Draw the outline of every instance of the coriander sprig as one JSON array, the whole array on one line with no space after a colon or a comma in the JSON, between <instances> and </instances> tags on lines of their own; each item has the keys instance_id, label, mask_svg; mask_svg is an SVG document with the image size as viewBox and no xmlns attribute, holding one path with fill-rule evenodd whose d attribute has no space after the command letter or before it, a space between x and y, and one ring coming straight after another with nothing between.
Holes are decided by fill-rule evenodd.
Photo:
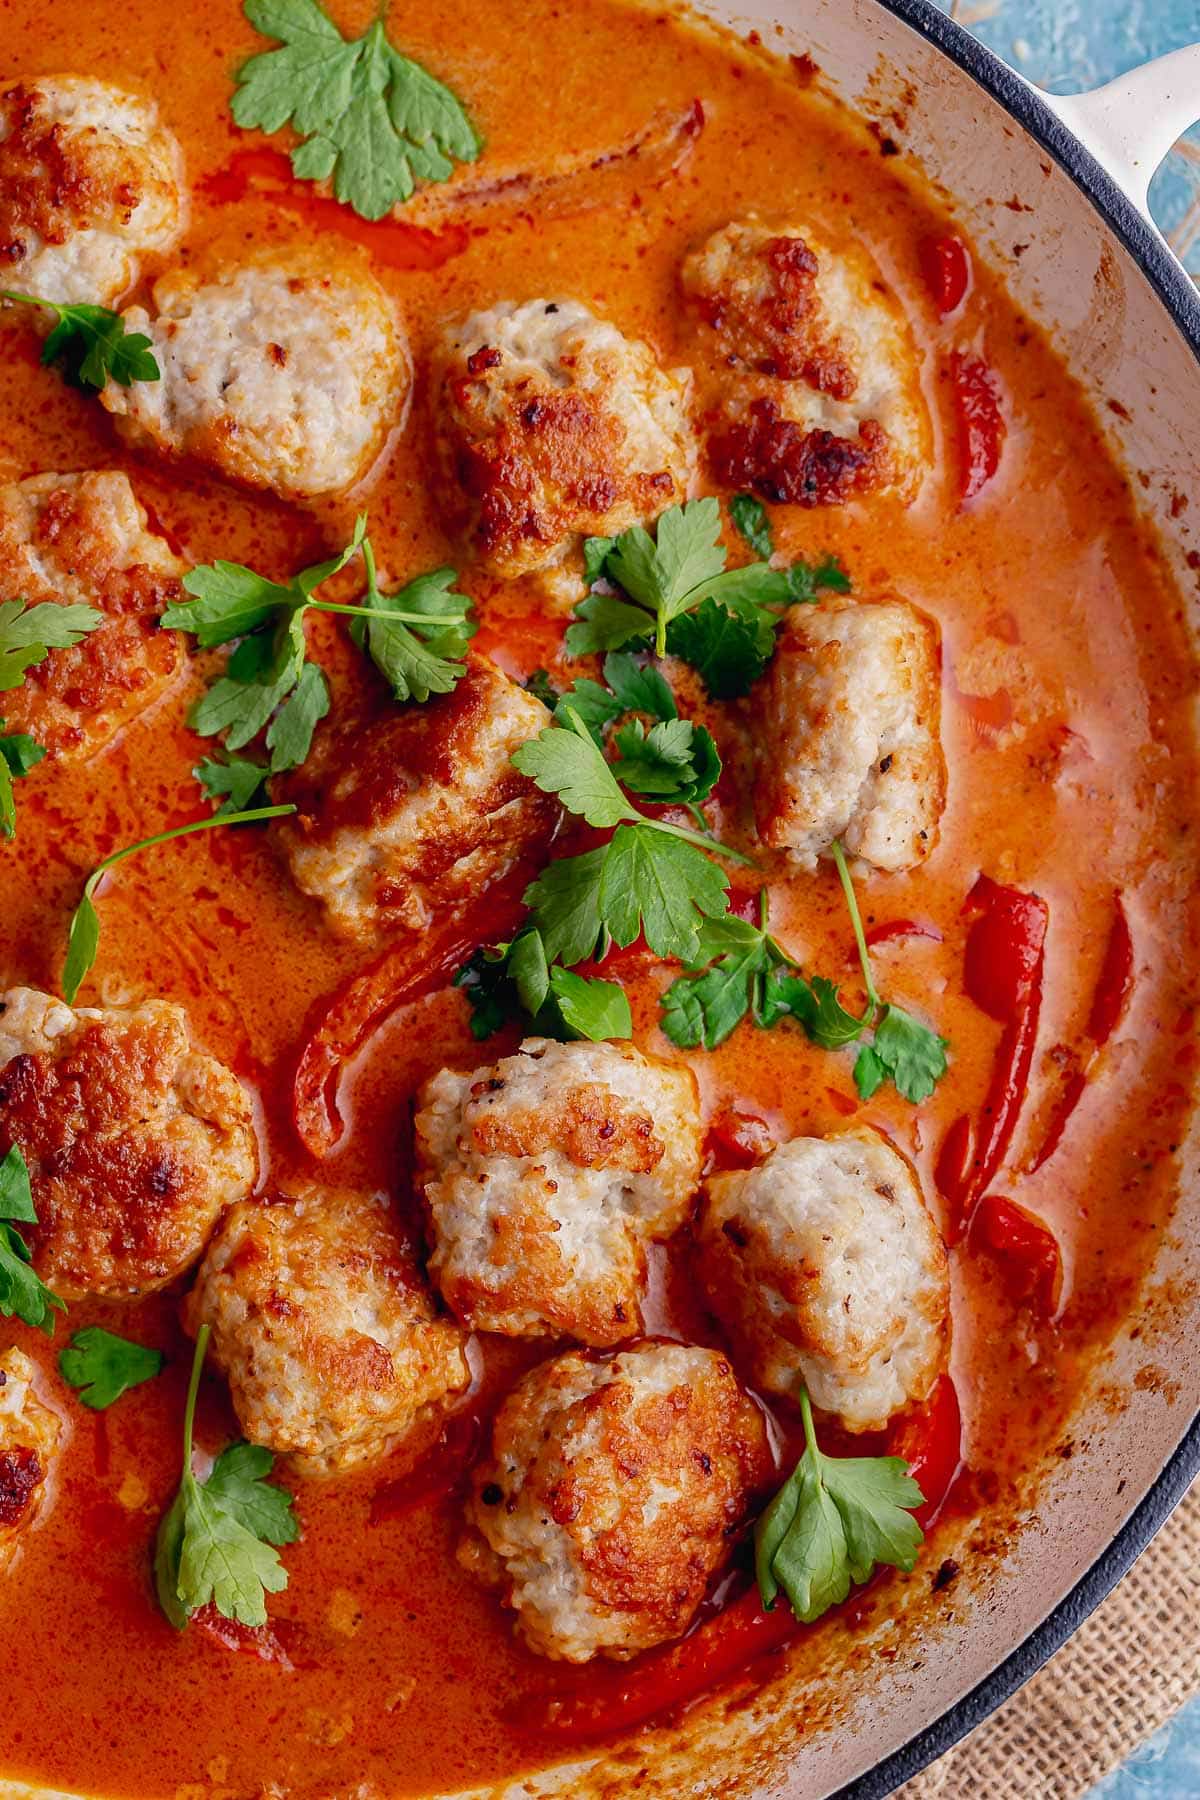
<instances>
[{"instance_id":1,"label":"coriander sprig","mask_svg":"<svg viewBox=\"0 0 1200 1800\"><path fill-rule=\"evenodd\" d=\"M656 655L675 654L697 669L713 697L726 699L745 694L769 662L783 615L791 604L815 602L821 590L846 591L850 584L843 568L829 558L816 569L803 561L779 570L761 558L741 567L727 568L718 500L708 497L668 509L659 519L655 537L638 525L616 537L585 540L585 578L592 591L578 606L565 640L567 652L574 656L651 644ZM771 543L764 517L754 522L752 545L758 549Z\"/></svg>"},{"instance_id":2,"label":"coriander sprig","mask_svg":"<svg viewBox=\"0 0 1200 1800\"><path fill-rule=\"evenodd\" d=\"M118 849L102 861L87 878L82 896L70 922L67 951L62 980L64 996L69 1004L73 1004L84 979L95 963L99 945L100 923L93 899L100 881L111 868L132 855L182 837L220 827L250 824L295 813L295 805L279 804L230 813L221 812L157 834Z\"/></svg>"},{"instance_id":3,"label":"coriander sprig","mask_svg":"<svg viewBox=\"0 0 1200 1800\"><path fill-rule=\"evenodd\" d=\"M329 712L329 688L321 667L309 660L304 621L310 610L351 617L354 640L366 649L401 700L427 700L432 693L449 691L465 670L465 647L475 628L468 618L470 599L451 590L456 573L447 567L422 576L390 599L379 592L365 513L357 518L351 540L337 556L300 571L283 584L242 565L221 561L193 568L182 580L191 600L167 608L162 624L191 632L202 648L213 648L240 639L224 673L192 707L187 721L201 736L222 736L227 750L238 752L264 731L271 775L285 772L306 760L316 725ZM368 593L360 605L319 598L318 590L362 552ZM227 792L246 793L244 771Z\"/></svg>"},{"instance_id":4,"label":"coriander sprig","mask_svg":"<svg viewBox=\"0 0 1200 1800\"><path fill-rule=\"evenodd\" d=\"M111 380L127 388L135 381L158 381L162 376L148 335L128 331L120 314L94 304L54 302L18 291L0 289L0 299L28 305L55 313L57 322L46 338L40 361L46 367L61 357L67 378L80 386L101 390Z\"/></svg>"},{"instance_id":5,"label":"coriander sprig","mask_svg":"<svg viewBox=\"0 0 1200 1800\"><path fill-rule=\"evenodd\" d=\"M471 1009L470 1028L478 1041L490 1037L512 1019L519 1019L539 1035L564 1039L585 1039L596 1042L629 1038L632 1034L632 1019L628 999L620 984L597 977L586 977L548 961L540 931L526 926L512 941L478 951L454 978L454 985L464 991Z\"/></svg>"},{"instance_id":6,"label":"coriander sprig","mask_svg":"<svg viewBox=\"0 0 1200 1800\"><path fill-rule=\"evenodd\" d=\"M206 1480L198 1481L192 1467L195 1406L211 1328L205 1323L198 1333L185 1404L181 1484L157 1534L154 1562L156 1593L165 1616L176 1629L183 1630L194 1612L211 1601L221 1615L252 1628L266 1623L265 1594L283 1591L289 1581L276 1548L294 1542L299 1534L290 1493L265 1481L275 1461L267 1449L241 1441L226 1448L216 1460Z\"/></svg>"},{"instance_id":7,"label":"coriander sprig","mask_svg":"<svg viewBox=\"0 0 1200 1800\"><path fill-rule=\"evenodd\" d=\"M347 40L314 0L245 0L244 11L252 26L281 46L250 58L239 71L231 109L237 125L273 133L290 124L303 140L291 152L293 172L299 179L332 180L334 195L368 220L378 220L412 195L416 181L443 182L453 173L454 160L473 163L483 145L458 98L424 68L395 49L387 37L382 15L357 39Z\"/></svg>"},{"instance_id":8,"label":"coriander sprig","mask_svg":"<svg viewBox=\"0 0 1200 1800\"><path fill-rule=\"evenodd\" d=\"M912 1512L925 1500L905 1461L897 1457L836 1458L823 1453L818 1445L808 1391L801 1389L799 1397L806 1447L792 1475L761 1516L755 1531L756 1574L763 1605L770 1612L781 1590L800 1621L810 1623L847 1598L852 1583L866 1582L879 1564L911 1571L925 1537Z\"/></svg>"},{"instance_id":9,"label":"coriander sprig","mask_svg":"<svg viewBox=\"0 0 1200 1800\"><path fill-rule=\"evenodd\" d=\"M65 1382L78 1391L81 1402L91 1410L105 1410L130 1389L152 1379L160 1373L164 1363L163 1354L94 1325L76 1332L59 1356L59 1369Z\"/></svg>"},{"instance_id":10,"label":"coriander sprig","mask_svg":"<svg viewBox=\"0 0 1200 1800\"><path fill-rule=\"evenodd\" d=\"M10 840L15 836L16 822L15 796L13 781L25 777L48 753L32 736L24 733L8 733L0 735L0 837ZM0 717L0 729L5 722Z\"/></svg>"},{"instance_id":11,"label":"coriander sprig","mask_svg":"<svg viewBox=\"0 0 1200 1800\"><path fill-rule=\"evenodd\" d=\"M53 1336L55 1311L66 1311L65 1302L51 1291L31 1267L31 1252L15 1225L22 1223L37 1224L28 1168L22 1150L14 1143L0 1163L0 1316L16 1318Z\"/></svg>"},{"instance_id":12,"label":"coriander sprig","mask_svg":"<svg viewBox=\"0 0 1200 1800\"><path fill-rule=\"evenodd\" d=\"M103 623L103 614L97 609L83 604L61 605L52 601L30 606L24 599L0 602L0 691L7 692L22 687L28 669L43 662L54 648L71 648ZM0 735L0 837L11 840L15 836L16 814L13 781L27 775L48 753L28 734L17 732Z\"/></svg>"},{"instance_id":13,"label":"coriander sprig","mask_svg":"<svg viewBox=\"0 0 1200 1800\"><path fill-rule=\"evenodd\" d=\"M836 984L819 975L806 977L790 954L769 932L767 890L760 892L758 925L733 915L706 920L698 931L696 957L661 997L663 1031L678 1047L714 1049L747 1017L766 1030L791 1017L819 1047L833 1052L861 1043L853 1074L862 1100L869 1100L888 1077L907 1100L917 1103L927 1098L946 1070L947 1041L901 1009L880 999L875 983L857 901L840 843L832 848L858 947L867 1004L860 1016L843 1006ZM874 1026L872 1041L862 1044L864 1034Z\"/></svg>"}]
</instances>

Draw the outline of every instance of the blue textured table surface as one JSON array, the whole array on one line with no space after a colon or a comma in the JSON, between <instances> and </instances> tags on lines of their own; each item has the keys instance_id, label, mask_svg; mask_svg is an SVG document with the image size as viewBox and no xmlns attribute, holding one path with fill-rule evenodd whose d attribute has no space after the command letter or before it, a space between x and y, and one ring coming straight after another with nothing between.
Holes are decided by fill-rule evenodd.
<instances>
[{"instance_id":1,"label":"blue textured table surface","mask_svg":"<svg viewBox=\"0 0 1200 1800\"><path fill-rule=\"evenodd\" d=\"M1145 60L1200 39L1200 0L938 0L944 9L1033 82L1059 94L1095 87ZM1195 1701L1146 1744L1127 1764L1095 1788L1091 1800L1200 1800L1200 1701ZM1150 189L1154 217L1187 267L1200 278L1200 130L1195 131L1168 157ZM1129 1698L1136 1698L1137 1671L1130 1669Z\"/></svg>"}]
</instances>

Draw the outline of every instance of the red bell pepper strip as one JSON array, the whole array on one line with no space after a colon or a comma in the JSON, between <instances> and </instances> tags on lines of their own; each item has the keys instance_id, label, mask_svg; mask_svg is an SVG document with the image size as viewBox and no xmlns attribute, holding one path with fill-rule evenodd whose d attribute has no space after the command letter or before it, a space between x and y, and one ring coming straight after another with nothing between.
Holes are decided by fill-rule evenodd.
<instances>
[{"instance_id":1,"label":"red bell pepper strip","mask_svg":"<svg viewBox=\"0 0 1200 1800\"><path fill-rule=\"evenodd\" d=\"M1007 425L995 376L987 364L981 358L956 350L951 356L949 365L954 408L960 443L960 496L963 503L975 498L996 475L1007 433Z\"/></svg>"},{"instance_id":2,"label":"red bell pepper strip","mask_svg":"<svg viewBox=\"0 0 1200 1800\"><path fill-rule=\"evenodd\" d=\"M1043 1319L1053 1318L1058 1309L1062 1286L1062 1259L1057 1239L1046 1224L1002 1195L986 1195L977 1208L971 1231L972 1244L997 1257L1005 1283L1015 1300L1031 1302Z\"/></svg>"},{"instance_id":3,"label":"red bell pepper strip","mask_svg":"<svg viewBox=\"0 0 1200 1800\"><path fill-rule=\"evenodd\" d=\"M958 309L967 293L971 275L970 258L965 245L957 236L949 234L942 236L926 236L918 245L918 254L922 274L940 316L945 318Z\"/></svg>"},{"instance_id":4,"label":"red bell pepper strip","mask_svg":"<svg viewBox=\"0 0 1200 1800\"><path fill-rule=\"evenodd\" d=\"M1116 894L1114 916L1099 977L1093 993L1086 1032L1097 1051L1108 1042L1124 1011L1133 982L1133 942L1121 895ZM1043 1143L1030 1165L1030 1171L1035 1172L1047 1162L1061 1143L1067 1125L1086 1089L1088 1074L1077 1058L1051 1116Z\"/></svg>"},{"instance_id":5,"label":"red bell pepper strip","mask_svg":"<svg viewBox=\"0 0 1200 1800\"><path fill-rule=\"evenodd\" d=\"M1088 1035L1097 1047L1106 1044L1118 1024L1126 1005L1133 980L1133 945L1131 932L1121 896L1116 894L1114 916L1099 979L1093 997L1087 1029Z\"/></svg>"},{"instance_id":6,"label":"red bell pepper strip","mask_svg":"<svg viewBox=\"0 0 1200 1800\"><path fill-rule=\"evenodd\" d=\"M942 1374L922 1406L906 1414L889 1432L887 1454L902 1457L908 1464L910 1473L924 1495L924 1503L914 1514L922 1530L927 1530L939 1512L962 1465L962 1427L960 1406L954 1384L949 1374Z\"/></svg>"},{"instance_id":7,"label":"red bell pepper strip","mask_svg":"<svg viewBox=\"0 0 1200 1800\"><path fill-rule=\"evenodd\" d=\"M776 1145L767 1122L758 1115L727 1106L715 1115L709 1125L706 1142L707 1156L714 1171L744 1170L759 1165Z\"/></svg>"},{"instance_id":8,"label":"red bell pepper strip","mask_svg":"<svg viewBox=\"0 0 1200 1800\"><path fill-rule=\"evenodd\" d=\"M345 1130L334 1092L343 1067L392 1012L442 989L479 947L511 938L523 914L522 895L532 873L527 867L512 871L465 913L457 913L423 937L406 935L325 1003L302 1046L293 1083L293 1119L298 1136L310 1153L319 1159L331 1154Z\"/></svg>"},{"instance_id":9,"label":"red bell pepper strip","mask_svg":"<svg viewBox=\"0 0 1200 1800\"><path fill-rule=\"evenodd\" d=\"M939 1189L951 1206L949 1241L956 1243L970 1221L971 1212L1000 1166L1011 1139L1028 1086L1041 1007L1048 908L1043 899L980 877L968 898L968 908L980 913L968 935L965 958L965 987L972 1001L1005 1025L978 1128L962 1117L950 1129L938 1159L935 1175Z\"/></svg>"}]
</instances>

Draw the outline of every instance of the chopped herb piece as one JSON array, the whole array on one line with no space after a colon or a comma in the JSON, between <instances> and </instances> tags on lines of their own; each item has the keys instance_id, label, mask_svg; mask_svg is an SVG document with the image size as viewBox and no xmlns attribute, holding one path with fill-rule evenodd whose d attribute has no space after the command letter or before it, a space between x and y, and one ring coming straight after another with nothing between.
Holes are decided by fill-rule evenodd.
<instances>
[{"instance_id":1,"label":"chopped herb piece","mask_svg":"<svg viewBox=\"0 0 1200 1800\"><path fill-rule=\"evenodd\" d=\"M23 778L48 754L30 735L22 733L0 734L0 837L10 840L15 836L16 822L15 798L13 780ZM5 722L0 718L0 729Z\"/></svg>"},{"instance_id":2,"label":"chopped herb piece","mask_svg":"<svg viewBox=\"0 0 1200 1800\"><path fill-rule=\"evenodd\" d=\"M33 1203L28 1168L20 1148L14 1143L0 1163L0 1316L16 1318L53 1336L55 1311L66 1311L65 1303L44 1284L30 1266L31 1253L25 1241L15 1227L17 1223L35 1224L37 1220Z\"/></svg>"},{"instance_id":3,"label":"chopped herb piece","mask_svg":"<svg viewBox=\"0 0 1200 1800\"><path fill-rule=\"evenodd\" d=\"M59 1368L64 1380L78 1391L83 1404L93 1410L104 1410L132 1388L157 1376L165 1360L161 1352L140 1345L97 1326L89 1326L74 1334L69 1345L59 1354Z\"/></svg>"},{"instance_id":4,"label":"chopped herb piece","mask_svg":"<svg viewBox=\"0 0 1200 1800\"><path fill-rule=\"evenodd\" d=\"M729 506L730 516L735 527L757 557L768 562L773 553L773 538L769 518L762 503L750 493L739 493L732 498Z\"/></svg>"},{"instance_id":5,"label":"chopped herb piece","mask_svg":"<svg viewBox=\"0 0 1200 1800\"><path fill-rule=\"evenodd\" d=\"M516 1017L541 1035L565 1039L582 1038L597 1042L631 1037L632 1021L627 996L619 984L596 977L588 978L557 965L549 965L544 942L537 929L525 929L512 942L478 952L455 978L455 985L465 990L471 1009L472 1035L482 1041Z\"/></svg>"},{"instance_id":6,"label":"chopped herb piece","mask_svg":"<svg viewBox=\"0 0 1200 1800\"><path fill-rule=\"evenodd\" d=\"M558 690L554 688L547 670L543 667L533 670L523 684L526 690L538 699L552 711L556 708L560 696Z\"/></svg>"},{"instance_id":7,"label":"chopped herb piece","mask_svg":"<svg viewBox=\"0 0 1200 1800\"><path fill-rule=\"evenodd\" d=\"M208 797L223 801L217 810L219 816L245 811L255 799L265 804L265 784L270 773L269 766L234 756L227 760L205 759L191 771Z\"/></svg>"},{"instance_id":8,"label":"chopped herb piece","mask_svg":"<svg viewBox=\"0 0 1200 1800\"><path fill-rule=\"evenodd\" d=\"M0 299L23 303L53 312L58 320L46 339L40 359L44 367L61 358L66 378L75 385L102 390L110 380L128 388L135 381L158 381L161 375L149 336L128 332L120 315L103 307L85 303L71 304L53 302L10 290L0 290Z\"/></svg>"},{"instance_id":9,"label":"chopped herb piece","mask_svg":"<svg viewBox=\"0 0 1200 1800\"><path fill-rule=\"evenodd\" d=\"M799 1620L808 1624L848 1597L852 1583L864 1583L879 1564L911 1571L924 1538L912 1510L922 1505L925 1498L902 1458L834 1458L819 1451L808 1393L802 1389L799 1397L807 1446L793 1473L760 1518L755 1532L756 1572L763 1606L771 1611L781 1590Z\"/></svg>"},{"instance_id":10,"label":"chopped herb piece","mask_svg":"<svg viewBox=\"0 0 1200 1800\"><path fill-rule=\"evenodd\" d=\"M331 180L335 196L368 220L378 220L412 195L416 181L440 182L452 175L454 161L473 162L483 144L456 96L424 68L392 47L379 16L358 39L347 40L314 0L245 0L244 11L251 25L264 36L279 40L280 47L255 55L240 68L231 109L237 125L273 133L290 124L302 140L292 151L293 172L300 179Z\"/></svg>"},{"instance_id":11,"label":"chopped herb piece","mask_svg":"<svg viewBox=\"0 0 1200 1800\"><path fill-rule=\"evenodd\" d=\"M184 1414L182 1477L178 1492L158 1531L154 1562L155 1587L164 1614L175 1629L184 1630L192 1613L211 1601L223 1616L251 1628L266 1623L265 1594L283 1591L288 1579L276 1548L295 1541L298 1535L291 1494L267 1481L275 1460L267 1449L241 1441L222 1451L205 1482L198 1481L192 1468L194 1414L200 1376L209 1337L209 1326L203 1325L198 1334Z\"/></svg>"},{"instance_id":12,"label":"chopped herb piece","mask_svg":"<svg viewBox=\"0 0 1200 1800\"><path fill-rule=\"evenodd\" d=\"M122 860L143 850L195 833L221 827L253 823L295 813L294 804L261 807L230 813L222 811L120 848L100 863L87 879L81 899L72 917L69 929L67 953L62 979L64 998L73 1005L79 989L95 961L99 945L100 923L94 903L95 892L105 873Z\"/></svg>"}]
</instances>

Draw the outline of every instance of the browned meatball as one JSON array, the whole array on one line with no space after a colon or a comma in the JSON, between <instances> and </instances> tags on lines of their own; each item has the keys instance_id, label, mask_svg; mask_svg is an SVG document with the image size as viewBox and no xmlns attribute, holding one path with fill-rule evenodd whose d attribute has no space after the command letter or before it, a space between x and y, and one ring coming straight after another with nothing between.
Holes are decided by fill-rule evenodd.
<instances>
[{"instance_id":1,"label":"browned meatball","mask_svg":"<svg viewBox=\"0 0 1200 1800\"><path fill-rule=\"evenodd\" d=\"M43 1502L46 1485L62 1431L60 1418L38 1400L34 1391L35 1366L23 1352L13 1347L0 1354L0 1571L7 1567L37 1516Z\"/></svg>"},{"instance_id":2,"label":"browned meatball","mask_svg":"<svg viewBox=\"0 0 1200 1800\"><path fill-rule=\"evenodd\" d=\"M384 1457L434 1424L448 1398L470 1383L463 1331L437 1313L432 1295L412 1260L388 1203L376 1195L334 1191L275 1203L238 1205L226 1216L203 1261L184 1316L189 1331L210 1324L215 1362L228 1376L235 1409L246 1437L290 1458L302 1474L329 1474Z\"/></svg>"},{"instance_id":3,"label":"browned meatball","mask_svg":"<svg viewBox=\"0 0 1200 1800\"><path fill-rule=\"evenodd\" d=\"M608 1346L641 1332L647 1242L668 1237L686 1218L700 1177L701 1139L697 1085L690 1068L647 1056L627 1044L558 1043L530 1038L516 1054L467 1074L444 1070L425 1084L418 1098L415 1142L433 1243L429 1274L455 1314L473 1328L515 1336L570 1335L590 1345Z\"/></svg>"},{"instance_id":4,"label":"browned meatball","mask_svg":"<svg viewBox=\"0 0 1200 1800\"><path fill-rule=\"evenodd\" d=\"M167 250L180 234L186 208L182 156L176 139L160 122L156 103L89 77L55 76L17 82L0 92L0 285L55 302L113 304L137 278L141 254Z\"/></svg>"},{"instance_id":5,"label":"browned meatball","mask_svg":"<svg viewBox=\"0 0 1200 1800\"><path fill-rule=\"evenodd\" d=\"M48 995L19 987L0 996L0 1156L16 1143L28 1166L38 1223L27 1230L36 1270L52 1289L68 1301L92 1294L128 1300L164 1287L197 1261L223 1207L246 1197L257 1175L257 1153L248 1095L234 1075L217 1060L193 1048L184 1010L161 1000L135 1007L75 1011Z\"/></svg>"},{"instance_id":6,"label":"browned meatball","mask_svg":"<svg viewBox=\"0 0 1200 1800\"><path fill-rule=\"evenodd\" d=\"M276 784L278 797L297 804L297 817L283 821L278 837L298 888L322 902L330 926L340 935L366 941L399 928L421 931L439 911L478 894L523 859L540 855L556 829L559 808L511 765L511 753L550 722L544 705L483 658L474 657L453 691L421 705L390 711L365 725L333 726L320 730L304 769Z\"/></svg>"},{"instance_id":7,"label":"browned meatball","mask_svg":"<svg viewBox=\"0 0 1200 1800\"><path fill-rule=\"evenodd\" d=\"M609 535L651 520L686 496L696 452L686 413L687 371L662 371L647 344L627 337L578 302L533 300L521 305L506 303L470 317L448 332L436 369L440 442L447 492L462 497L462 520L485 564L506 578L560 566L584 534Z\"/></svg>"},{"instance_id":8,"label":"browned meatball","mask_svg":"<svg viewBox=\"0 0 1200 1800\"><path fill-rule=\"evenodd\" d=\"M0 600L89 605L101 611L105 621L73 647L53 650L43 662L28 669L22 687L0 695L0 712L8 730L29 732L44 747L61 755L93 754L164 692L183 660L178 633L159 630L161 610L183 597L179 580L185 569L162 538L151 531L126 475L114 470L77 474L44 474L0 488Z\"/></svg>"},{"instance_id":9,"label":"browned meatball","mask_svg":"<svg viewBox=\"0 0 1200 1800\"><path fill-rule=\"evenodd\" d=\"M621 1660L685 1632L712 1577L728 1557L734 1532L772 1469L762 1415L739 1387L725 1358L711 1350L650 1341L603 1359L572 1351L534 1369L514 1389L494 1421L491 1448L473 1474L460 1560L500 1592L529 1648L554 1658L581 1663L599 1654Z\"/></svg>"},{"instance_id":10,"label":"browned meatball","mask_svg":"<svg viewBox=\"0 0 1200 1800\"><path fill-rule=\"evenodd\" d=\"M832 245L807 226L773 226L753 218L728 224L687 257L682 268L683 288L716 341L722 364L732 370L709 447L718 478L732 487L750 487L770 500L807 506L845 501L854 495L891 490L911 498L930 459L930 423L920 384L920 358L908 323L865 248L853 240Z\"/></svg>"}]
</instances>

